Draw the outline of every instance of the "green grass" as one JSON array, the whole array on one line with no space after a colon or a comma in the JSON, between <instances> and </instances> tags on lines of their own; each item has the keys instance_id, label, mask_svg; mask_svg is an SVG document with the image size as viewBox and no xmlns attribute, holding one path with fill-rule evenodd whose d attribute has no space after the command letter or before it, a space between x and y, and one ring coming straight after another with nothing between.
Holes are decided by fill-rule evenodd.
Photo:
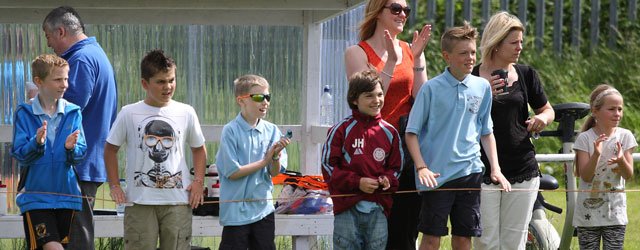
<instances>
[{"instance_id":1,"label":"green grass","mask_svg":"<svg viewBox=\"0 0 640 250\"><path fill-rule=\"evenodd\" d=\"M640 228L633 225L640 225L640 192L627 192L627 211L629 223L626 229L624 249L640 249ZM555 205L563 209L563 213L559 215L553 212L547 210L546 213L547 217L559 233L562 234L566 212L566 200L564 192L544 192L543 194L548 203ZM450 243L451 237L447 236L442 238L440 250L451 250L451 245ZM640 185L636 183L631 184L627 183L626 190L636 190L640 189ZM577 241L577 237L573 237L570 249L580 249Z\"/></svg>"}]
</instances>

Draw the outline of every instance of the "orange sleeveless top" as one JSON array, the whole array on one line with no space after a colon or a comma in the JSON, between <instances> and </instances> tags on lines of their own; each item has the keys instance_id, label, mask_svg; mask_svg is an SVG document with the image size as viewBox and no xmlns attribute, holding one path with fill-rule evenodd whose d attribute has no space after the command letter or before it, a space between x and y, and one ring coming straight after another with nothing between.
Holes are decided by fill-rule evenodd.
<instances>
[{"instance_id":1,"label":"orange sleeveless top","mask_svg":"<svg viewBox=\"0 0 640 250\"><path fill-rule=\"evenodd\" d=\"M411 50L408 43L401 41L399 43L402 49L402 62L395 67L392 78L385 96L384 105L381 111L382 118L393 125L397 129L399 129L399 119L401 116L408 115L412 106L412 99L411 95L414 78L413 68L414 60ZM369 63L379 71L383 69L385 62L378 56L370 45L364 41L360 41L358 45L363 49L367 56Z\"/></svg>"}]
</instances>

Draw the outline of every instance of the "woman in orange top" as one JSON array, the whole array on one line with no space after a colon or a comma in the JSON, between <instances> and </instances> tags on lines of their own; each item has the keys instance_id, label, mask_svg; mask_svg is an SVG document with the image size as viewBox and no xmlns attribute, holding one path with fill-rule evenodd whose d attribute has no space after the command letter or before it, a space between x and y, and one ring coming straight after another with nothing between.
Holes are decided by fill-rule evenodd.
<instances>
[{"instance_id":1,"label":"woman in orange top","mask_svg":"<svg viewBox=\"0 0 640 250\"><path fill-rule=\"evenodd\" d=\"M365 17L360 26L359 34L361 42L346 49L345 56L345 62L346 72L348 77L357 72L374 68L379 72L383 83L383 89L385 96L384 106L381 111L382 118L392 124L403 135L403 128L405 124L401 124L400 118L409 114L413 98L427 78L425 67L426 63L423 51L431 35L431 25L425 25L420 32L414 31L412 45L397 39L397 35L403 31L408 15L411 10L407 5L406 0L370 0L366 6ZM420 207L420 200L415 192L414 193L395 194L389 224L387 249L415 249L415 242L418 234L417 229L417 220ZM410 156L406 154L404 158L405 162L401 177L399 190L415 190L414 169Z\"/></svg>"}]
</instances>

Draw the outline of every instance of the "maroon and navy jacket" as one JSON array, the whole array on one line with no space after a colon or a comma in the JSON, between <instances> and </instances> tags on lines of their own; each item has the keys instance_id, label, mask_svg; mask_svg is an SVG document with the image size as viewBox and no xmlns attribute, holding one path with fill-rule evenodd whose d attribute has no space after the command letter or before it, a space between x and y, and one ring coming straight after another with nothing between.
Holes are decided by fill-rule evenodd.
<instances>
[{"instance_id":1,"label":"maroon and navy jacket","mask_svg":"<svg viewBox=\"0 0 640 250\"><path fill-rule=\"evenodd\" d=\"M392 204L392 193L398 189L398 179L402 170L403 162L403 154L401 144L401 140L397 131L393 126L382 119L380 114L374 117L363 114L356 110L352 110L352 115L339 122L329 130L327 139L322 149L322 172L325 181L328 185L331 195L347 195L338 197L332 197L334 208L334 214L338 214L356 205L359 201L364 200L379 203L384 209L384 213L388 218ZM385 176L389 179L391 186L388 190L377 189L372 195L362 192L359 188L360 178L365 177L376 179L381 176Z\"/></svg>"}]
</instances>

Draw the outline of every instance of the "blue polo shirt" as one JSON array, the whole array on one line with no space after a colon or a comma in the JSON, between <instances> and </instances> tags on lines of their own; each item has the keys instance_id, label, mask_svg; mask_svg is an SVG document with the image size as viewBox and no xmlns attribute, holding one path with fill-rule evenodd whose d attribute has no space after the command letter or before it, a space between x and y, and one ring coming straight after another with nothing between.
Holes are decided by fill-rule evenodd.
<instances>
[{"instance_id":1,"label":"blue polo shirt","mask_svg":"<svg viewBox=\"0 0 640 250\"><path fill-rule=\"evenodd\" d=\"M255 127L251 127L239 113L236 118L225 125L222 131L220 145L216 157L216 163L220 176L220 225L225 226L233 226L246 225L260 220L275 211L272 199L273 184L268 170L268 166L240 179L232 180L229 177L243 166L263 159L266 153L273 143L277 142L283 135L276 125L261 119ZM286 149L281 152L280 161L281 167L280 171L284 172L287 165L287 156ZM243 201L249 199L256 199L256 201Z\"/></svg>"},{"instance_id":2,"label":"blue polo shirt","mask_svg":"<svg viewBox=\"0 0 640 250\"><path fill-rule=\"evenodd\" d=\"M106 168L104 162L104 146L112 124L117 116L117 89L114 71L106 54L94 37L89 37L74 44L60 56L68 61L70 70L68 84L69 86L64 95L65 99L79 106L82 111L83 125L87 143L87 152L84 162L75 166L80 181L103 182L107 181Z\"/></svg>"},{"instance_id":3,"label":"blue polo shirt","mask_svg":"<svg viewBox=\"0 0 640 250\"><path fill-rule=\"evenodd\" d=\"M451 180L474 173L479 173L483 171L483 164L480 157L480 136L492 133L493 127L491 116L492 95L490 85L486 79L468 74L462 81L456 79L447 68L444 72L422 85L411 110L406 131L417 135L422 156L430 170L435 173L440 173L440 177L436 178L438 184L436 188ZM430 190L426 186L421 184L416 174L415 184L419 190Z\"/></svg>"},{"instance_id":4,"label":"blue polo shirt","mask_svg":"<svg viewBox=\"0 0 640 250\"><path fill-rule=\"evenodd\" d=\"M61 98L57 102L56 112L55 112L50 116L44 112L39 100L39 93L32 99L31 99L33 111L34 115L38 116L41 122L47 121L47 133L46 138L53 146L57 133L57 129L62 117L65 113L66 100ZM66 142L66 137L62 139Z\"/></svg>"}]
</instances>

